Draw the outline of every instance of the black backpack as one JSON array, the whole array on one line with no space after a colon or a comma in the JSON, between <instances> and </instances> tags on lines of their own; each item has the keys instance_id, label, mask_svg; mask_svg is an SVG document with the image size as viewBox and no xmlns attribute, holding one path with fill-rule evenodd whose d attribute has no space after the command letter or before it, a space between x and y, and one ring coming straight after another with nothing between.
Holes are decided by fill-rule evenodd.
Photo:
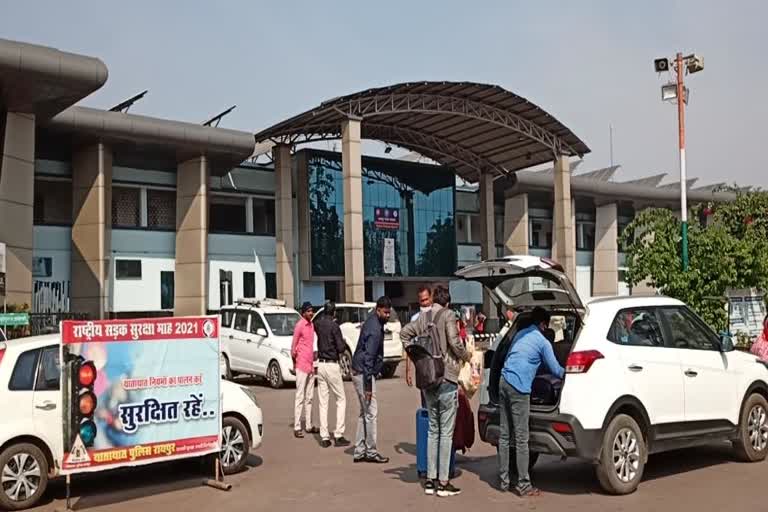
<instances>
[{"instance_id":1,"label":"black backpack","mask_svg":"<svg viewBox=\"0 0 768 512\"><path fill-rule=\"evenodd\" d=\"M445 311L441 309L432 320L432 311L426 312L428 321L426 330L408 345L405 350L415 367L416 386L423 390L430 389L440 385L443 381L445 367L438 332L435 324Z\"/></svg>"}]
</instances>

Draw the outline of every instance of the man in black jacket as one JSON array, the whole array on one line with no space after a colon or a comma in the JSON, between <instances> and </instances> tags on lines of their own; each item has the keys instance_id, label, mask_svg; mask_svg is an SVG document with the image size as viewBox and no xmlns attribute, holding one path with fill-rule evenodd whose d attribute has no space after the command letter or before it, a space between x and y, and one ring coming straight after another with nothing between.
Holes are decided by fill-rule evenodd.
<instances>
[{"instance_id":1,"label":"man in black jacket","mask_svg":"<svg viewBox=\"0 0 768 512\"><path fill-rule=\"evenodd\" d=\"M346 401L341 370L339 364L341 356L347 348L339 327L335 320L336 304L330 301L324 305L323 313L315 322L315 332L317 336L318 361L317 374L320 423L321 446L328 449L331 445L328 423L329 390L334 395L336 406L336 428L334 432L334 442L337 447L349 446L350 442L344 438Z\"/></svg>"},{"instance_id":2,"label":"man in black jacket","mask_svg":"<svg viewBox=\"0 0 768 512\"><path fill-rule=\"evenodd\" d=\"M391 312L391 302L388 297L384 296L377 301L374 313L370 315L362 326L356 349L352 361L353 383L360 402L361 410L359 417L354 454L354 462L388 463L389 459L379 454L376 447L377 429L377 402L375 392L375 378L381 373L383 366L383 355L384 325L388 322Z\"/></svg>"}]
</instances>

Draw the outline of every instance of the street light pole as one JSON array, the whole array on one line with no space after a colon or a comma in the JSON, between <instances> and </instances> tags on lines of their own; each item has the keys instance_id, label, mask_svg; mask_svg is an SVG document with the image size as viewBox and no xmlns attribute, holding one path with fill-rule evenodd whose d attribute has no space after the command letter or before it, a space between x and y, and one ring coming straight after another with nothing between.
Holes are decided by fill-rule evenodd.
<instances>
[{"instance_id":1,"label":"street light pole","mask_svg":"<svg viewBox=\"0 0 768 512\"><path fill-rule=\"evenodd\" d=\"M679 154L680 188L681 221L682 229L682 261L683 271L687 271L689 263L688 250L688 223L687 200L687 178L686 165L685 142L685 102L683 58L682 53L678 52L676 56L675 69L677 77L676 83L677 87L677 95Z\"/></svg>"}]
</instances>

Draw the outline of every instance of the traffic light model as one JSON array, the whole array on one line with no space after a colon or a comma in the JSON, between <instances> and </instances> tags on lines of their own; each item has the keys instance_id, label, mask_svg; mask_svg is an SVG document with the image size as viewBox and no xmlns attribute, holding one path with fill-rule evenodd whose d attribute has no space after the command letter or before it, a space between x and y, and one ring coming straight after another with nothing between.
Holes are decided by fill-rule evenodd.
<instances>
[{"instance_id":1,"label":"traffic light model","mask_svg":"<svg viewBox=\"0 0 768 512\"><path fill-rule=\"evenodd\" d=\"M97 371L93 361L87 361L80 359L73 364L73 385L72 417L72 431L75 435L79 435L81 440L86 447L93 447L97 432L94 416L97 405L97 398L94 392L94 385L97 378Z\"/></svg>"}]
</instances>

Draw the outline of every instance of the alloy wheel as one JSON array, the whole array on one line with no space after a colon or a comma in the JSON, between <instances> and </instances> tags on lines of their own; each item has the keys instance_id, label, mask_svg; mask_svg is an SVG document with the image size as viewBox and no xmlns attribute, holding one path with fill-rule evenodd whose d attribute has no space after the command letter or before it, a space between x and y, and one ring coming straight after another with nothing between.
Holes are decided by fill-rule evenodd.
<instances>
[{"instance_id":1,"label":"alloy wheel","mask_svg":"<svg viewBox=\"0 0 768 512\"><path fill-rule=\"evenodd\" d=\"M243 435L239 430L228 425L223 428L222 433L222 447L220 455L221 462L225 469L237 464L245 451L245 443Z\"/></svg>"},{"instance_id":2,"label":"alloy wheel","mask_svg":"<svg viewBox=\"0 0 768 512\"><path fill-rule=\"evenodd\" d=\"M762 405L757 405L750 410L748 420L747 431L753 451L762 452L768 445L768 419L765 410Z\"/></svg>"},{"instance_id":3,"label":"alloy wheel","mask_svg":"<svg viewBox=\"0 0 768 512\"><path fill-rule=\"evenodd\" d=\"M279 368L275 364L271 364L268 369L268 374L267 378L270 384L273 388L279 386Z\"/></svg>"},{"instance_id":4,"label":"alloy wheel","mask_svg":"<svg viewBox=\"0 0 768 512\"><path fill-rule=\"evenodd\" d=\"M615 435L613 446L613 457L614 469L619 480L624 483L632 482L637 476L640 464L640 446L635 432L627 428L623 428Z\"/></svg>"},{"instance_id":5,"label":"alloy wheel","mask_svg":"<svg viewBox=\"0 0 768 512\"><path fill-rule=\"evenodd\" d=\"M0 478L0 485L4 493L13 501L26 501L38 491L40 485L41 473L40 466L37 460L31 455L27 453L18 453L11 458L4 466Z\"/></svg>"},{"instance_id":6,"label":"alloy wheel","mask_svg":"<svg viewBox=\"0 0 768 512\"><path fill-rule=\"evenodd\" d=\"M340 365L342 376L343 378L347 379L351 378L351 360L348 352L346 352L341 355L340 360Z\"/></svg>"}]
</instances>

